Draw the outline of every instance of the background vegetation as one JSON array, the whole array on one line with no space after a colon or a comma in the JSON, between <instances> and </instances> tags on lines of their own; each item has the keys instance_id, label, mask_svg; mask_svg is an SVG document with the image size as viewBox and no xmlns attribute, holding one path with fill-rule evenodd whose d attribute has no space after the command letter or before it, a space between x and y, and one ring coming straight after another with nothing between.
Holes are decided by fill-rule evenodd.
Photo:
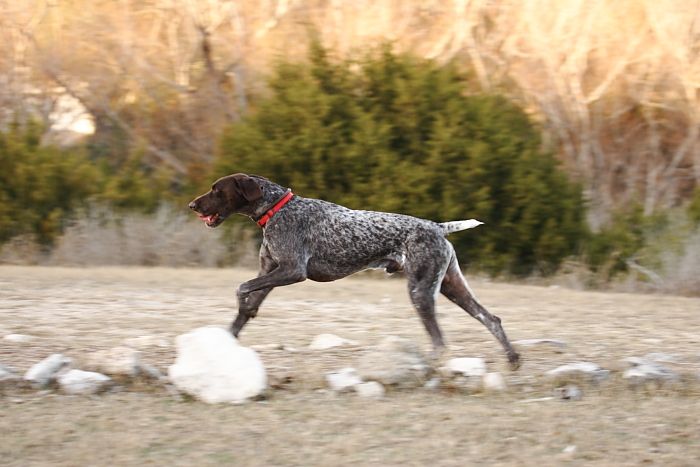
<instances>
[{"instance_id":1,"label":"background vegetation","mask_svg":"<svg viewBox=\"0 0 700 467\"><path fill-rule=\"evenodd\" d=\"M338 3L157 0L102 3L32 0L20 3L0 0L0 239L6 253L27 239L46 255L80 242L73 240L104 229L145 228L149 216L178 216L187 199L230 170L264 174L303 193L359 208L403 212L437 220L477 217L487 223L481 230L453 236L464 264L493 274L526 275L577 270L592 286L630 276L660 290L684 281L677 273L696 277L700 212L700 139L697 82L700 12L693 2L627 0L492 2L351 2ZM104 257L148 264L169 261L154 253ZM237 255L226 247L201 263L228 264ZM235 237L251 236L236 224ZM86 137L71 131L80 126Z\"/></svg>"}]
</instances>

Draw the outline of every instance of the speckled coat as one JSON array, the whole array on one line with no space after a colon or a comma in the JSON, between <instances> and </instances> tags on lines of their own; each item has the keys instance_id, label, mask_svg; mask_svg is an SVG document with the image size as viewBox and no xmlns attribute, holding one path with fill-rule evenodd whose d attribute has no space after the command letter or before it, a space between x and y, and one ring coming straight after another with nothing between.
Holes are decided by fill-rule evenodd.
<instances>
[{"instance_id":1,"label":"speckled coat","mask_svg":"<svg viewBox=\"0 0 700 467\"><path fill-rule=\"evenodd\" d=\"M322 282L337 280L367 268L381 268L390 273L404 271L408 280L410 297L436 349L445 345L435 318L435 298L440 292L486 326L502 344L512 366L518 367L520 357L509 342L498 317L489 313L477 300L460 271L453 247L445 237L449 233L474 227L481 222L471 220L440 223L399 214L349 209L331 202L294 195L263 227L263 238L260 254L260 272L258 277L241 284L238 290L239 312L231 330L236 337L248 320L256 316L260 304L273 288L309 279ZM284 197L289 190L262 177L243 174L234 174L217 180L209 191L189 204L209 226L215 227L231 214L243 214L256 221Z\"/></svg>"}]
</instances>

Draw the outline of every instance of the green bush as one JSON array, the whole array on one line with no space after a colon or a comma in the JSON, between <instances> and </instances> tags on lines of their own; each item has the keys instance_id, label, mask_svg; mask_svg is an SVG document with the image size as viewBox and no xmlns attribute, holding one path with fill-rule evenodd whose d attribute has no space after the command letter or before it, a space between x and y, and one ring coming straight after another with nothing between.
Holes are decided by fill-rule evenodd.
<instances>
[{"instance_id":1,"label":"green bush","mask_svg":"<svg viewBox=\"0 0 700 467\"><path fill-rule=\"evenodd\" d=\"M40 146L41 127L30 121L27 125L12 124L6 132L0 132L0 243L16 235L23 234L34 234L42 244L49 244L61 230L63 220L76 204L85 200L100 189L101 175L98 169L79 151L61 151L55 148Z\"/></svg>"},{"instance_id":2,"label":"green bush","mask_svg":"<svg viewBox=\"0 0 700 467\"><path fill-rule=\"evenodd\" d=\"M492 273L507 272L519 275L553 272L564 257L574 254L586 232L581 188L567 179L551 154L542 151L539 131L520 108L499 95L468 95L469 80L452 65L440 66L430 61L393 53L387 45L357 61L333 61L317 42L311 46L308 63L280 63L270 80L271 95L259 103L256 111L224 131L214 172L216 176L237 172L257 173L292 188L301 195L321 198L354 208L399 212L439 221L474 217L487 223L476 231L451 236L461 258Z\"/></svg>"}]
</instances>

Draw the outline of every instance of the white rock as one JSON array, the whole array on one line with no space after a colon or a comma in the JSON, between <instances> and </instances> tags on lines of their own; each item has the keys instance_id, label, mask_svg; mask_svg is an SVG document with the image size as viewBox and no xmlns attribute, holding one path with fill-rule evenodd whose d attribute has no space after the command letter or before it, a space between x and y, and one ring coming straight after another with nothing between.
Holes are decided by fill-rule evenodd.
<instances>
[{"instance_id":1,"label":"white rock","mask_svg":"<svg viewBox=\"0 0 700 467\"><path fill-rule=\"evenodd\" d=\"M169 378L178 389L208 403L240 403L264 393L267 385L266 371L255 350L241 346L229 332L219 327L208 326L199 328L176 338L177 354L175 364L169 367Z\"/></svg>"},{"instance_id":2,"label":"white rock","mask_svg":"<svg viewBox=\"0 0 700 467\"><path fill-rule=\"evenodd\" d=\"M483 377L486 373L486 364L483 358L462 357L450 359L445 366L453 375L460 375L470 377Z\"/></svg>"},{"instance_id":3,"label":"white rock","mask_svg":"<svg viewBox=\"0 0 700 467\"><path fill-rule=\"evenodd\" d=\"M362 383L362 379L358 375L355 369L350 367L346 367L336 372L327 373L325 377L329 387L333 390L339 392L350 390L355 386Z\"/></svg>"},{"instance_id":4,"label":"white rock","mask_svg":"<svg viewBox=\"0 0 700 467\"><path fill-rule=\"evenodd\" d=\"M623 378L627 380L633 385L642 384L648 382L664 383L669 382L678 381L680 377L676 373L664 366L654 361L648 360L645 358L631 357L624 360L633 366L623 373Z\"/></svg>"},{"instance_id":5,"label":"white rock","mask_svg":"<svg viewBox=\"0 0 700 467\"><path fill-rule=\"evenodd\" d=\"M579 387L572 385L566 385L568 386L557 388L556 387L555 392L561 399L568 400L582 400L583 394Z\"/></svg>"},{"instance_id":6,"label":"white rock","mask_svg":"<svg viewBox=\"0 0 700 467\"><path fill-rule=\"evenodd\" d=\"M441 379L438 377L433 377L425 383L423 387L426 389L431 390L435 390L439 389L442 383Z\"/></svg>"},{"instance_id":7,"label":"white rock","mask_svg":"<svg viewBox=\"0 0 700 467\"><path fill-rule=\"evenodd\" d=\"M5 335L3 339L10 342L17 343L24 343L29 342L35 339L35 337L33 336L22 334L7 334L9 335Z\"/></svg>"},{"instance_id":8,"label":"white rock","mask_svg":"<svg viewBox=\"0 0 700 467\"><path fill-rule=\"evenodd\" d=\"M64 393L75 395L81 395L94 394L103 390L111 384L112 380L107 376L100 373L72 369L60 375L57 379L59 385Z\"/></svg>"},{"instance_id":9,"label":"white rock","mask_svg":"<svg viewBox=\"0 0 700 467\"><path fill-rule=\"evenodd\" d=\"M110 375L117 376L136 377L140 371L140 351L124 346L120 346L109 349L93 352L87 355L85 362L85 368Z\"/></svg>"},{"instance_id":10,"label":"white rock","mask_svg":"<svg viewBox=\"0 0 700 467\"><path fill-rule=\"evenodd\" d=\"M310 344L309 347L310 350L326 350L331 348L338 347L345 345L357 345L357 342L342 338L336 335L332 334L321 334L316 336Z\"/></svg>"},{"instance_id":11,"label":"white rock","mask_svg":"<svg viewBox=\"0 0 700 467\"><path fill-rule=\"evenodd\" d=\"M358 374L364 379L377 381L385 385L393 385L406 388L421 387L431 370L423 355L414 343L406 339L394 336L386 337L377 347L367 352L357 363Z\"/></svg>"},{"instance_id":12,"label":"white rock","mask_svg":"<svg viewBox=\"0 0 700 467\"><path fill-rule=\"evenodd\" d=\"M583 377L595 382L600 382L608 378L609 374L609 370L602 369L601 367L594 363L590 362L576 362L557 367L557 368L547 371L546 375L552 378L558 379L570 377Z\"/></svg>"},{"instance_id":13,"label":"white rock","mask_svg":"<svg viewBox=\"0 0 700 467\"><path fill-rule=\"evenodd\" d=\"M382 398L385 394L385 389L383 385L375 381L371 381L369 382L361 383L354 386L355 390L360 397L369 398Z\"/></svg>"},{"instance_id":14,"label":"white rock","mask_svg":"<svg viewBox=\"0 0 700 467\"><path fill-rule=\"evenodd\" d=\"M507 386L504 378L501 373L497 372L490 372L483 375L483 379L482 383L484 391L501 392L506 391Z\"/></svg>"},{"instance_id":15,"label":"white rock","mask_svg":"<svg viewBox=\"0 0 700 467\"><path fill-rule=\"evenodd\" d=\"M60 354L53 354L32 366L24 375L24 380L28 381L36 387L44 387L51 383L55 378L58 372L67 367L72 363L71 359Z\"/></svg>"}]
</instances>

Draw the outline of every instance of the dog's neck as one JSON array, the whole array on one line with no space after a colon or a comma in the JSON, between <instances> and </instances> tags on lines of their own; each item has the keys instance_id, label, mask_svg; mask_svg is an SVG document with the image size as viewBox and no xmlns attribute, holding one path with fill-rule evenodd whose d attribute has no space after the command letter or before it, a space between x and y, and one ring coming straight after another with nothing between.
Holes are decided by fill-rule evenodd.
<instances>
[{"instance_id":1,"label":"dog's neck","mask_svg":"<svg viewBox=\"0 0 700 467\"><path fill-rule=\"evenodd\" d=\"M268 211L287 193L288 189L262 178L260 180L260 184L262 191L262 197L249 206L248 212L241 212L245 215L256 221Z\"/></svg>"}]
</instances>

